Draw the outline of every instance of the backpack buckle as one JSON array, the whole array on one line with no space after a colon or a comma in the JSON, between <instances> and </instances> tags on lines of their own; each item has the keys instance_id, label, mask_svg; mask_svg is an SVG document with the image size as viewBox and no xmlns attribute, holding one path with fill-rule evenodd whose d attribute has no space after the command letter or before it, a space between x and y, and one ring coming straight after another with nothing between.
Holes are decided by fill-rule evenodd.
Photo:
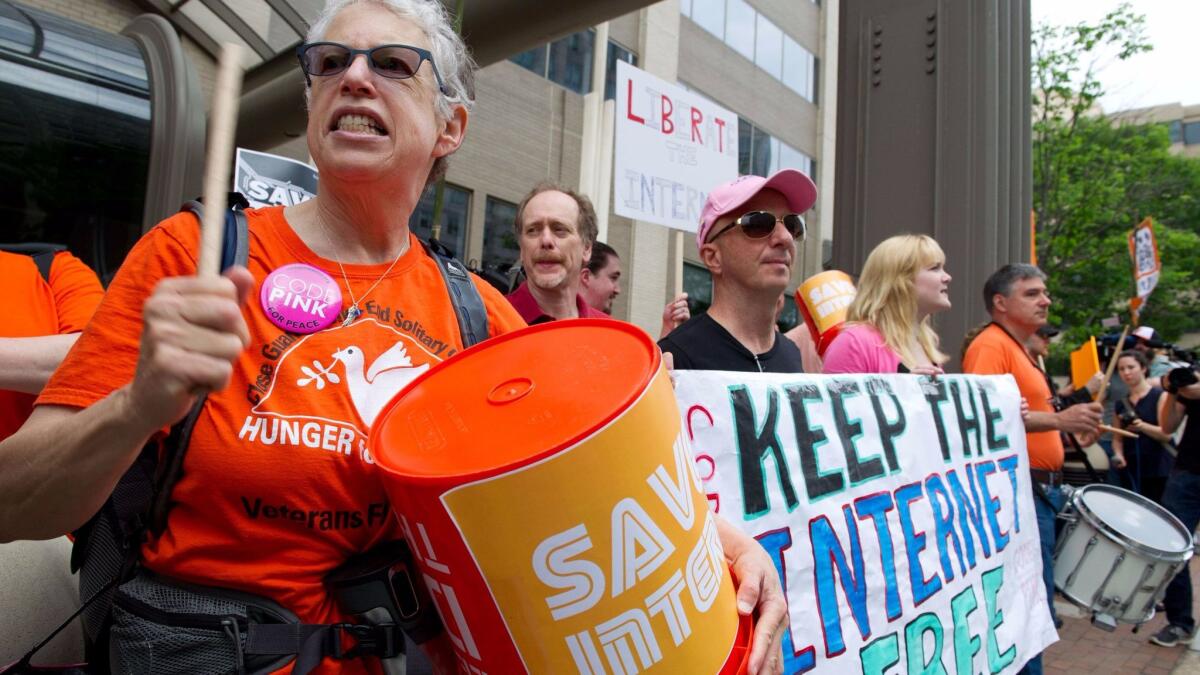
<instances>
[{"instance_id":1,"label":"backpack buckle","mask_svg":"<svg viewBox=\"0 0 1200 675\"><path fill-rule=\"evenodd\" d=\"M396 656L403 652L403 643L399 626L392 624L372 625L342 623L331 626L336 630L331 634L332 643L330 655L337 659L349 659L367 655L382 658L388 658ZM354 644L347 649L343 648L343 638L346 634L353 638Z\"/></svg>"}]
</instances>

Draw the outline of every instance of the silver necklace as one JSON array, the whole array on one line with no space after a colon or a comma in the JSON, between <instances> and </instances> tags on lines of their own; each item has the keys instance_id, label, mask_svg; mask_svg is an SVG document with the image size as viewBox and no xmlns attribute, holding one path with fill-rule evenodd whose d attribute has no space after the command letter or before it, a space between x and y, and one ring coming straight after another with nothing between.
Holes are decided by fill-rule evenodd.
<instances>
[{"instance_id":1,"label":"silver necklace","mask_svg":"<svg viewBox=\"0 0 1200 675\"><path fill-rule=\"evenodd\" d=\"M350 283L340 259L334 258L338 266L352 303L347 311L347 315L341 326L347 327L363 314L359 306L360 298L355 297ZM409 249L409 240L405 240L404 246L389 266L361 296L361 300L365 299L392 270L399 260ZM334 246L325 229L322 225L321 230L332 251Z\"/></svg>"}]
</instances>

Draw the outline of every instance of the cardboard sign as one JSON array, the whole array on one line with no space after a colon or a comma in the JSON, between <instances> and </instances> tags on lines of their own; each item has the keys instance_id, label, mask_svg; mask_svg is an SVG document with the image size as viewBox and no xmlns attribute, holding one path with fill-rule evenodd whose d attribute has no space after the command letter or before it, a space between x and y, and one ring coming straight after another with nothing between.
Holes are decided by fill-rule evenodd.
<instances>
[{"instance_id":1,"label":"cardboard sign","mask_svg":"<svg viewBox=\"0 0 1200 675\"><path fill-rule=\"evenodd\" d=\"M1130 252L1133 262L1136 297L1131 300L1131 307L1135 318L1156 286L1161 272L1161 263L1153 230L1153 220L1146 217L1130 234L1128 239Z\"/></svg>"},{"instance_id":2,"label":"cardboard sign","mask_svg":"<svg viewBox=\"0 0 1200 675\"><path fill-rule=\"evenodd\" d=\"M1076 390L1082 389L1093 376L1100 371L1100 365L1096 341L1094 336L1090 336L1088 340L1078 349L1071 352L1070 356L1072 379L1072 383Z\"/></svg>"},{"instance_id":3,"label":"cardboard sign","mask_svg":"<svg viewBox=\"0 0 1200 675\"><path fill-rule=\"evenodd\" d=\"M1047 605L1018 389L1011 377L943 376L936 380L900 375L821 376L682 371L676 373L679 409L711 509L762 543L780 572L789 604L790 628L784 636L785 673L823 672L884 673L1014 673L1057 638Z\"/></svg>"},{"instance_id":4,"label":"cardboard sign","mask_svg":"<svg viewBox=\"0 0 1200 675\"><path fill-rule=\"evenodd\" d=\"M614 211L621 216L647 221L690 232L697 232L701 210L709 190L738 176L738 116L696 94L664 81L622 61L618 61L614 166Z\"/></svg>"},{"instance_id":5,"label":"cardboard sign","mask_svg":"<svg viewBox=\"0 0 1200 675\"><path fill-rule=\"evenodd\" d=\"M317 194L318 184L318 171L307 164L288 158L261 152L237 148L233 190L242 193L254 208L278 205L290 206L309 200Z\"/></svg>"}]
</instances>

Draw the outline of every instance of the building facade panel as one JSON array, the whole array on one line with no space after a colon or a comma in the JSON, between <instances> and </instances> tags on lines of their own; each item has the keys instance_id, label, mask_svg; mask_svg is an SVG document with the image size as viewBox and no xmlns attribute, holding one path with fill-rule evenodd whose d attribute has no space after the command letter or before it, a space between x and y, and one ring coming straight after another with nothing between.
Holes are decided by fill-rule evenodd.
<instances>
[{"instance_id":1,"label":"building facade panel","mask_svg":"<svg viewBox=\"0 0 1200 675\"><path fill-rule=\"evenodd\" d=\"M751 4L757 10L772 20L777 26L786 27L787 32L803 46L815 54L820 54L821 19L821 6L809 0L752 0Z\"/></svg>"}]
</instances>

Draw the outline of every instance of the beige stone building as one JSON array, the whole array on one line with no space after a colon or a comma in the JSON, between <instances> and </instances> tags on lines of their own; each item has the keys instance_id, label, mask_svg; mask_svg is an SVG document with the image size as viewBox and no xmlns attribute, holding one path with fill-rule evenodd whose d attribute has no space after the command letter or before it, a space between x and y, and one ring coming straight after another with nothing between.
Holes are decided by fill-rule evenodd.
<instances>
[{"instance_id":1,"label":"beige stone building","mask_svg":"<svg viewBox=\"0 0 1200 675\"><path fill-rule=\"evenodd\" d=\"M658 225L632 221L611 213L612 126L604 101L611 99L616 59L628 61L656 76L700 93L739 115L739 171L763 174L788 166L810 173L821 194L808 218L809 236L799 249L793 284L822 269L831 247L838 3L803 0L667 0L654 4L636 1L582 3L579 9L536 7L538 21L495 26L494 31L519 33L520 40L492 39L471 19L502 3L467 1L464 32L485 65L478 78L477 104L466 143L452 160L446 180L440 236L463 260L492 269L516 259L510 230L516 204L534 183L548 179L584 190L602 209L602 237L623 259L625 274L613 314L654 331L664 303L673 293L680 262L683 285L701 310L710 296L708 273L696 262L694 237L688 233L677 248L671 231ZM323 2L319 0L47 0L0 1L0 10L30 8L111 33L122 33L136 16L148 12L163 16L176 31L204 102L211 90L218 43L231 40L248 46L239 145L307 160L302 131L301 82L292 51ZM413 229L426 236L431 232L432 193L414 216ZM580 15L605 16L605 9L622 6L633 10L595 25L580 24ZM798 320L789 296L784 323Z\"/></svg>"},{"instance_id":2,"label":"beige stone building","mask_svg":"<svg viewBox=\"0 0 1200 675\"><path fill-rule=\"evenodd\" d=\"M1115 121L1139 124L1159 123L1167 127L1171 144L1171 152L1189 157L1200 157L1200 104L1185 105L1180 103L1173 103L1155 106L1109 113L1108 116Z\"/></svg>"}]
</instances>

